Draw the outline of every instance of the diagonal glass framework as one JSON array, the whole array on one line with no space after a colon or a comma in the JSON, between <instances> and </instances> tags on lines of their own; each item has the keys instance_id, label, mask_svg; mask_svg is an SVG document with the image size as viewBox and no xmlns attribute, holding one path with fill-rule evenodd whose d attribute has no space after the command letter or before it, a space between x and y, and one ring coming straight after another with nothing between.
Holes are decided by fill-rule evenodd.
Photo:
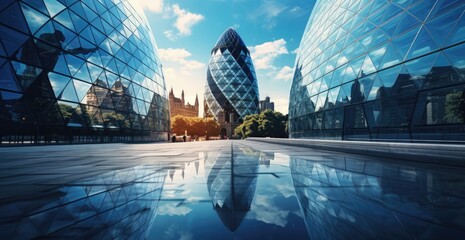
<instances>
[{"instance_id":1,"label":"diagonal glass framework","mask_svg":"<svg viewBox=\"0 0 465 240\"><path fill-rule=\"evenodd\" d=\"M233 113L237 119L242 118L248 115L258 113L259 94L256 75L250 53L242 39L234 29L229 28L221 36L212 50L207 72L207 82L205 88L205 97L209 115L214 116L217 120L222 112Z\"/></svg>"},{"instance_id":2,"label":"diagonal glass framework","mask_svg":"<svg viewBox=\"0 0 465 240\"><path fill-rule=\"evenodd\" d=\"M165 140L169 131L169 109L165 82L156 44L143 12L133 0L86 1L58 1L44 0L32 1L12 0L0 5L0 136L3 142L86 142L143 141Z\"/></svg>"},{"instance_id":3,"label":"diagonal glass framework","mask_svg":"<svg viewBox=\"0 0 465 240\"><path fill-rule=\"evenodd\" d=\"M289 115L290 119L290 136L294 138L315 138L355 140L438 141L465 141L465 135L465 33L465 3L461 1L401 1L351 0L345 1L332 0L328 1L318 1L314 8L303 35L296 61L294 77L290 93Z\"/></svg>"}]
</instances>

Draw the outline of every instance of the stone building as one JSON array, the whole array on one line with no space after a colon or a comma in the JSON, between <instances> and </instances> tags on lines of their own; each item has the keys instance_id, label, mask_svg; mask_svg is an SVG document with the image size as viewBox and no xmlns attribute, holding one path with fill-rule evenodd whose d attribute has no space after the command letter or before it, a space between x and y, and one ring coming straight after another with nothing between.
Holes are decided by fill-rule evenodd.
<instances>
[{"instance_id":1,"label":"stone building","mask_svg":"<svg viewBox=\"0 0 465 240\"><path fill-rule=\"evenodd\" d=\"M185 103L184 92L182 89L181 98L179 98L175 97L172 87L171 90L169 94L170 114L171 117L175 117L175 116L179 115L187 117L198 117L199 115L199 105L198 98L197 94L196 97L194 105L192 105L189 103Z\"/></svg>"}]
</instances>

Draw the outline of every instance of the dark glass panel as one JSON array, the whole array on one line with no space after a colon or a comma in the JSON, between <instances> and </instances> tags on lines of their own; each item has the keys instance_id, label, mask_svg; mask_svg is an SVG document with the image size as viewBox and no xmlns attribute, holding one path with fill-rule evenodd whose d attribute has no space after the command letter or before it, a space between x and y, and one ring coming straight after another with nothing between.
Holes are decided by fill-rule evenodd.
<instances>
[{"instance_id":1,"label":"dark glass panel","mask_svg":"<svg viewBox=\"0 0 465 240\"><path fill-rule=\"evenodd\" d=\"M29 32L28 26L22 14L21 9L19 5L19 3L14 3L0 13L0 22L13 28L24 33L28 34Z\"/></svg>"},{"instance_id":2,"label":"dark glass panel","mask_svg":"<svg viewBox=\"0 0 465 240\"><path fill-rule=\"evenodd\" d=\"M76 103L74 103L63 101L58 101L58 105L62 116L65 124L68 124L68 121L72 116L77 106L80 106Z\"/></svg>"},{"instance_id":3,"label":"dark glass panel","mask_svg":"<svg viewBox=\"0 0 465 240\"><path fill-rule=\"evenodd\" d=\"M9 90L18 92L22 91L15 79L14 72L11 67L9 63L7 63L0 67L0 89Z\"/></svg>"},{"instance_id":4,"label":"dark glass panel","mask_svg":"<svg viewBox=\"0 0 465 240\"><path fill-rule=\"evenodd\" d=\"M463 81L463 79L445 56L443 54L439 54L436 61L432 67L430 72L426 75L426 79L423 88L430 88L458 83Z\"/></svg>"},{"instance_id":5,"label":"dark glass panel","mask_svg":"<svg viewBox=\"0 0 465 240\"><path fill-rule=\"evenodd\" d=\"M461 124L465 123L465 98L464 85L454 87L424 92L420 93L416 106L413 120L415 125L433 125L456 124Z\"/></svg>"},{"instance_id":6,"label":"dark glass panel","mask_svg":"<svg viewBox=\"0 0 465 240\"><path fill-rule=\"evenodd\" d=\"M25 90L34 82L41 76L42 70L42 69L31 66L18 62L12 62L12 65L14 70L16 74L16 79L21 85L23 89L24 90Z\"/></svg>"},{"instance_id":7,"label":"dark glass panel","mask_svg":"<svg viewBox=\"0 0 465 240\"><path fill-rule=\"evenodd\" d=\"M28 36L24 34L0 25L0 36L2 36L0 40L1 40L6 51L9 57L10 56L11 57L16 55L21 47L29 38Z\"/></svg>"},{"instance_id":8,"label":"dark glass panel","mask_svg":"<svg viewBox=\"0 0 465 240\"><path fill-rule=\"evenodd\" d=\"M122 119L118 119L119 116L114 112L116 111L107 109L102 109L102 115L105 127L108 128L116 129L119 128L119 121L125 121ZM121 115L120 115L121 118L123 116Z\"/></svg>"}]
</instances>

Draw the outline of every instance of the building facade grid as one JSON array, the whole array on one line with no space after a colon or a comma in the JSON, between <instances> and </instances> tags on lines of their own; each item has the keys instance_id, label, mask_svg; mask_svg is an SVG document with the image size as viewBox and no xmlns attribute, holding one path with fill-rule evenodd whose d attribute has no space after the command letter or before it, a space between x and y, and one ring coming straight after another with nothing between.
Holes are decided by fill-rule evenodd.
<instances>
[{"instance_id":1,"label":"building facade grid","mask_svg":"<svg viewBox=\"0 0 465 240\"><path fill-rule=\"evenodd\" d=\"M461 1L394 1L352 0L346 1L317 1L301 41L296 61L295 72L290 94L289 114L290 118L290 136L296 138L314 138L356 140L435 141L465 141L465 68L464 64L465 44L465 19L464 15L465 3Z\"/></svg>"},{"instance_id":2,"label":"building facade grid","mask_svg":"<svg viewBox=\"0 0 465 240\"><path fill-rule=\"evenodd\" d=\"M96 142L158 140L165 139L169 130L169 109L164 78L155 42L142 10L130 0L90 1L86 0L54 1L46 0L30 1L10 0L2 3L0 7L0 73L2 77L0 84L0 135L3 142Z\"/></svg>"}]
</instances>

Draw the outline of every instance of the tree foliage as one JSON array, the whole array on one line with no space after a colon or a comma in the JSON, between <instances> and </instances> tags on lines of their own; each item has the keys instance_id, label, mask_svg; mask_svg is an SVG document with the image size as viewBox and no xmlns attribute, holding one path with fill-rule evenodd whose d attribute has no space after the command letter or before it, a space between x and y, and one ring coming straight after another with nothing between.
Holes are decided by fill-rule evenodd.
<instances>
[{"instance_id":1,"label":"tree foliage","mask_svg":"<svg viewBox=\"0 0 465 240\"><path fill-rule=\"evenodd\" d=\"M284 138L288 137L287 124L287 116L284 116L282 113L269 110L267 110L259 114L249 115L245 117L243 123L236 128L234 132L238 136L243 138L250 137L265 137Z\"/></svg>"},{"instance_id":2,"label":"tree foliage","mask_svg":"<svg viewBox=\"0 0 465 240\"><path fill-rule=\"evenodd\" d=\"M207 118L207 121L203 118L195 117L186 117L178 115L171 119L171 129L173 134L180 135L184 135L185 131L187 131L187 134L193 136L197 135L198 136L205 136L207 130L209 136L218 136L220 132L220 127L218 123L212 118Z\"/></svg>"}]
</instances>

